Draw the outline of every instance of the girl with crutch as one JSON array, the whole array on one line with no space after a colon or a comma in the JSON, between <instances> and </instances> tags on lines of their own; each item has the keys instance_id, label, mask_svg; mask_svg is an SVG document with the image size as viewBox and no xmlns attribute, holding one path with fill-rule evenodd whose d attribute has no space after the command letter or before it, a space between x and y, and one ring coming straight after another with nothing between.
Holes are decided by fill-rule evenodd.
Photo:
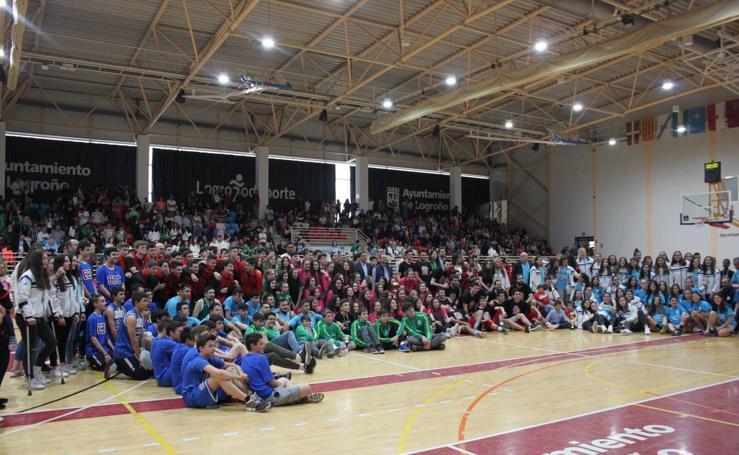
<instances>
[{"instance_id":1,"label":"girl with crutch","mask_svg":"<svg viewBox=\"0 0 739 455\"><path fill-rule=\"evenodd\" d=\"M52 330L46 320L47 312L51 312L50 317L58 320L59 324L64 324L62 316L51 303L50 295L51 281L48 272L49 259L45 251L38 249L32 249L18 269L18 280L15 295L16 305L16 322L24 337L26 356L24 364L24 368L29 388L29 395L34 390L44 389L47 381L43 376L41 368L47 358L57 347L57 342ZM40 339L44 344L37 354L35 359L32 363L31 353Z\"/></svg>"}]
</instances>

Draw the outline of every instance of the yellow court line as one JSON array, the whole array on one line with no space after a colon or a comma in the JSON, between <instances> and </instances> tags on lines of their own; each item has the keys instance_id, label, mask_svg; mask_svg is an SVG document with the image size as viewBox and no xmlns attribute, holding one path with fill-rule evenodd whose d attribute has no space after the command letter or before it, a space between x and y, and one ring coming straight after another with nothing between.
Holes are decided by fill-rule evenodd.
<instances>
[{"instance_id":1,"label":"yellow court line","mask_svg":"<svg viewBox=\"0 0 739 455\"><path fill-rule=\"evenodd\" d=\"M699 416L679 411L675 411L646 405L642 404L634 404L637 406L650 409L678 415L690 417L698 419L731 426L739 427L739 424L731 422Z\"/></svg>"},{"instance_id":2,"label":"yellow court line","mask_svg":"<svg viewBox=\"0 0 739 455\"><path fill-rule=\"evenodd\" d=\"M426 406L416 408L407 421L401 433L397 449L398 454L404 452L406 444L410 431L416 420ZM422 404L428 405L433 403L437 399L447 392L467 382L465 380L461 380L448 385L440 389L428 397Z\"/></svg>"},{"instance_id":3,"label":"yellow court line","mask_svg":"<svg viewBox=\"0 0 739 455\"><path fill-rule=\"evenodd\" d=\"M166 439L159 433L155 429L151 423L142 415L135 410L126 400L119 396L116 398L128 411L136 421L155 441L159 443L162 449L167 453L171 455L175 455L178 453ZM103 385L115 394L118 393L117 388L108 381Z\"/></svg>"}]
</instances>

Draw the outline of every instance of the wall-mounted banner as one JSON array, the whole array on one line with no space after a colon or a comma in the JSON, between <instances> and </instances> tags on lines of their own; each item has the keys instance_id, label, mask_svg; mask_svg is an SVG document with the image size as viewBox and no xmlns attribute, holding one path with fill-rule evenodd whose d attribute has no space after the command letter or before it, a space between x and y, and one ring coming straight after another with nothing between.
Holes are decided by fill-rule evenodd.
<instances>
[{"instance_id":1,"label":"wall-mounted banner","mask_svg":"<svg viewBox=\"0 0 739 455\"><path fill-rule=\"evenodd\" d=\"M397 207L405 203L412 203L416 210L439 212L446 212L450 210L450 188L448 175L398 171L374 168L370 168L368 172L369 188L369 199L374 202L375 208L380 200L385 205L390 205Z\"/></svg>"},{"instance_id":2,"label":"wall-mounted banner","mask_svg":"<svg viewBox=\"0 0 739 455\"><path fill-rule=\"evenodd\" d=\"M114 145L14 137L6 137L6 197L11 197L25 187L32 192L37 202L49 202L70 190L74 191L81 185L91 192L96 186L104 185L109 187L124 186L133 191L135 187L135 147Z\"/></svg>"},{"instance_id":3,"label":"wall-mounted banner","mask_svg":"<svg viewBox=\"0 0 739 455\"><path fill-rule=\"evenodd\" d=\"M154 197L173 195L177 201L186 201L191 193L200 201L211 201L214 192L224 197L229 197L236 204L251 205L255 203L256 188L255 169L256 164L254 157L244 156L180 151L165 149L154 149L153 170ZM317 208L323 200L333 201L335 193L335 165L327 164L271 159L269 163L269 206L278 211L285 211L303 206L303 201L307 199L311 201L313 208Z\"/></svg>"}]
</instances>

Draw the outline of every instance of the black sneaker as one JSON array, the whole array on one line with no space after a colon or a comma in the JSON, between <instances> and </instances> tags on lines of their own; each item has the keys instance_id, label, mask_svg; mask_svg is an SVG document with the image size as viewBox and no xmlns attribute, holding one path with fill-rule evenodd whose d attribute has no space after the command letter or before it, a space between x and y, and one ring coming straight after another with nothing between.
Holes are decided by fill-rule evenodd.
<instances>
[{"instance_id":1,"label":"black sneaker","mask_svg":"<svg viewBox=\"0 0 739 455\"><path fill-rule=\"evenodd\" d=\"M445 348L445 344L443 343L439 345L438 350L444 350Z\"/></svg>"},{"instance_id":2,"label":"black sneaker","mask_svg":"<svg viewBox=\"0 0 739 455\"><path fill-rule=\"evenodd\" d=\"M531 333L531 326L526 326L524 330L525 330L526 333Z\"/></svg>"},{"instance_id":3,"label":"black sneaker","mask_svg":"<svg viewBox=\"0 0 739 455\"><path fill-rule=\"evenodd\" d=\"M306 364L304 368L305 373L308 374L313 374L315 368L317 364L317 363L316 359L312 358L311 357L310 363Z\"/></svg>"},{"instance_id":4,"label":"black sneaker","mask_svg":"<svg viewBox=\"0 0 739 455\"><path fill-rule=\"evenodd\" d=\"M260 413L265 412L269 409L272 405L271 401L263 400L254 393L253 392L245 402L244 400L244 405L246 409L252 411Z\"/></svg>"},{"instance_id":5,"label":"black sneaker","mask_svg":"<svg viewBox=\"0 0 739 455\"><path fill-rule=\"evenodd\" d=\"M304 353L304 362L307 366L311 363L313 359L312 354L312 343L308 342L307 341L304 345L303 349Z\"/></svg>"},{"instance_id":6,"label":"black sneaker","mask_svg":"<svg viewBox=\"0 0 739 455\"><path fill-rule=\"evenodd\" d=\"M306 397L306 401L309 403L318 403L322 401L325 397L324 393L317 392L316 393L312 393Z\"/></svg>"},{"instance_id":7,"label":"black sneaker","mask_svg":"<svg viewBox=\"0 0 739 455\"><path fill-rule=\"evenodd\" d=\"M329 353L332 349L332 345L331 344L327 342L320 348L318 356L318 359L323 359L323 357Z\"/></svg>"}]
</instances>

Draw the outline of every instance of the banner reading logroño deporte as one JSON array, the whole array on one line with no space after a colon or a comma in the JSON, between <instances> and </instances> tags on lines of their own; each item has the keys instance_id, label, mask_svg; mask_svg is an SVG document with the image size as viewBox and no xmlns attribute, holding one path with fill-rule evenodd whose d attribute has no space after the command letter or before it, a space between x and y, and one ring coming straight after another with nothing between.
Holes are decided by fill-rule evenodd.
<instances>
[{"instance_id":1,"label":"banner reading logro\u00f1o deporte","mask_svg":"<svg viewBox=\"0 0 739 455\"><path fill-rule=\"evenodd\" d=\"M154 198L174 196L177 201L187 201L191 193L199 200L211 200L214 193L230 198L234 203L247 206L254 205L257 192L255 180L255 157L184 151L155 148L153 152L153 188ZM324 200L333 200L335 193L335 165L329 164L281 160L272 158L269 162L269 205L278 211L285 211L302 206L304 200L310 200L314 209Z\"/></svg>"},{"instance_id":2,"label":"banner reading logro\u00f1o deporte","mask_svg":"<svg viewBox=\"0 0 739 455\"><path fill-rule=\"evenodd\" d=\"M69 191L75 191L81 184L90 191L99 185L114 186L126 186L135 192L135 147L118 145L16 137L6 138L6 167L5 171L6 197L10 198L26 189L30 190L36 202L49 202Z\"/></svg>"}]
</instances>

